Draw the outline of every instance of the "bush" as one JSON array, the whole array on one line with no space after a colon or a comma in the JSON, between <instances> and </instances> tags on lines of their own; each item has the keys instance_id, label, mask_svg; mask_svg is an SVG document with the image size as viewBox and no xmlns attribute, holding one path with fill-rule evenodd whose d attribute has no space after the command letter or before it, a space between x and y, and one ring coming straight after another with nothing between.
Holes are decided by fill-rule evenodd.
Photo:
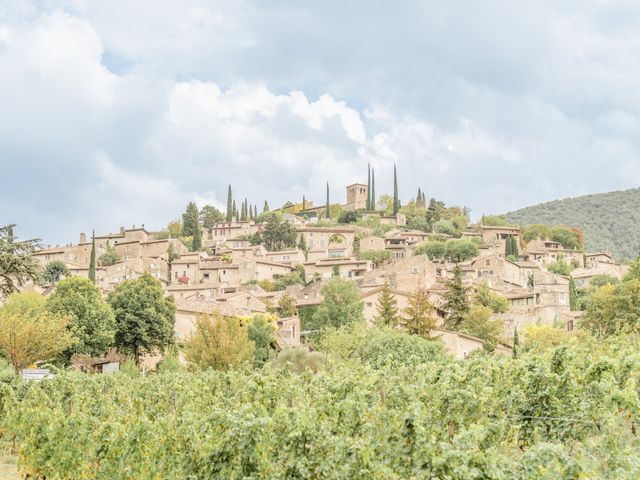
<instances>
[{"instance_id":1,"label":"bush","mask_svg":"<svg viewBox=\"0 0 640 480\"><path fill-rule=\"evenodd\" d=\"M326 356L321 353L309 351L306 347L301 346L293 348L287 348L281 351L276 358L272 360L267 364L267 368L278 371L286 371L294 373L303 373L308 370L314 373L326 368L328 364L328 360Z\"/></svg>"}]
</instances>

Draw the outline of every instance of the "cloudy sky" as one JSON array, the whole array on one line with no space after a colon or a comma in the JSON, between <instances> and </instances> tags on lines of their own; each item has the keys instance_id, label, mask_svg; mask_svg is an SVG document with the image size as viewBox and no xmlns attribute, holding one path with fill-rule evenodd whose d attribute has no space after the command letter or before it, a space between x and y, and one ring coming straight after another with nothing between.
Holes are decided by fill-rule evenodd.
<instances>
[{"instance_id":1,"label":"cloudy sky","mask_svg":"<svg viewBox=\"0 0 640 480\"><path fill-rule=\"evenodd\" d=\"M378 194L391 190L393 163L397 164L403 201L422 188L429 196L472 208L472 215L505 211L556 198L638 186L640 179L640 5L636 0L440 1L325 1L320 2L159 0L51 1L0 0L0 224L17 223L20 237L39 237L52 244L76 241L79 231L114 231L121 225L142 224L157 229L179 216L187 202L224 204L229 182L237 196L261 205L266 197L272 206L306 197L323 203L325 181L330 181L334 200L344 200L344 185L366 179L366 163L375 166Z\"/></svg>"}]
</instances>

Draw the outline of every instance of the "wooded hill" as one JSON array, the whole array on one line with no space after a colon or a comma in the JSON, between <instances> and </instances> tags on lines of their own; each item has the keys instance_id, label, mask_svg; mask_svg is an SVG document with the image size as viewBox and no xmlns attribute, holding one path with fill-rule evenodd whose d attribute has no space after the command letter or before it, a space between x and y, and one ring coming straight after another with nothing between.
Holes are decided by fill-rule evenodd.
<instances>
[{"instance_id":1,"label":"wooded hill","mask_svg":"<svg viewBox=\"0 0 640 480\"><path fill-rule=\"evenodd\" d=\"M562 225L580 227L584 232L587 251L607 251L619 260L626 260L635 259L640 253L640 188L562 199L528 207L506 214L507 221L517 224L535 224Z\"/></svg>"}]
</instances>

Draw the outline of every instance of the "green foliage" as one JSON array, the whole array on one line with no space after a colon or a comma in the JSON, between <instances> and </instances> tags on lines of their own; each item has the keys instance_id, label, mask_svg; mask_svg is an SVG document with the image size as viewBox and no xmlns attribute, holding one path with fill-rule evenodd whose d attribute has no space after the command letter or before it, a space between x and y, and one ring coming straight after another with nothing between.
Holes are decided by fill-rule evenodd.
<instances>
[{"instance_id":1,"label":"green foliage","mask_svg":"<svg viewBox=\"0 0 640 480\"><path fill-rule=\"evenodd\" d=\"M338 219L338 223L345 224L356 223L361 217L361 215L357 212L353 210L345 210L339 215Z\"/></svg>"},{"instance_id":2,"label":"green foliage","mask_svg":"<svg viewBox=\"0 0 640 480\"><path fill-rule=\"evenodd\" d=\"M231 185L228 185L227 198L226 209L225 220L228 222L233 220L234 212L235 214L235 209L232 191ZM266 207L266 203L265 201L265 205ZM268 206L267 209L268 211Z\"/></svg>"},{"instance_id":3,"label":"green foliage","mask_svg":"<svg viewBox=\"0 0 640 480\"><path fill-rule=\"evenodd\" d=\"M184 369L179 357L178 347L174 346L168 347L168 349L166 354L157 366L156 371L161 374L181 372Z\"/></svg>"},{"instance_id":4,"label":"green foliage","mask_svg":"<svg viewBox=\"0 0 640 480\"><path fill-rule=\"evenodd\" d=\"M601 287L588 297L586 304L586 310L580 321L580 327L596 335L601 336L623 333L634 332L640 330L640 279L634 279L614 285L606 285Z\"/></svg>"},{"instance_id":5,"label":"green foliage","mask_svg":"<svg viewBox=\"0 0 640 480\"><path fill-rule=\"evenodd\" d=\"M200 213L200 220L202 227L208 230L214 228L215 224L224 220L225 216L222 212L215 207L210 205L206 205L201 208Z\"/></svg>"},{"instance_id":6,"label":"green foliage","mask_svg":"<svg viewBox=\"0 0 640 480\"><path fill-rule=\"evenodd\" d=\"M638 241L640 234L640 189L636 189L585 196L555 201L530 207L507 214L507 218L512 222L520 224L572 225L578 227L584 231L586 250L591 251L608 251L620 260L629 260L636 257L640 248Z\"/></svg>"},{"instance_id":7,"label":"green foliage","mask_svg":"<svg viewBox=\"0 0 640 480\"><path fill-rule=\"evenodd\" d=\"M403 326L408 333L421 336L426 339L431 339L431 334L437 325L434 306L430 303L427 290L419 286L414 293L410 296L407 308L403 309L404 317Z\"/></svg>"},{"instance_id":8,"label":"green foliage","mask_svg":"<svg viewBox=\"0 0 640 480\"><path fill-rule=\"evenodd\" d=\"M275 356L275 351L274 347L276 339L274 335L275 329L272 323L263 315L254 315L248 325L247 332L248 339L254 344L253 363L253 368L262 368L269 360Z\"/></svg>"},{"instance_id":9,"label":"green foliage","mask_svg":"<svg viewBox=\"0 0 640 480\"><path fill-rule=\"evenodd\" d=\"M22 369L38 361L47 361L55 359L60 353L73 346L76 340L68 331L68 320L66 316L50 312L46 309L45 300L42 296L32 292L18 292L9 296L5 303L0 309L0 356L11 362L16 374Z\"/></svg>"},{"instance_id":10,"label":"green foliage","mask_svg":"<svg viewBox=\"0 0 640 480\"><path fill-rule=\"evenodd\" d=\"M435 223L433 227L435 233L447 235L457 238L461 236L460 230L454 225L452 221L443 219Z\"/></svg>"},{"instance_id":11,"label":"green foliage","mask_svg":"<svg viewBox=\"0 0 640 480\"><path fill-rule=\"evenodd\" d=\"M260 235L261 242L267 250L272 251L282 250L286 248L292 248L296 246L297 236L295 229L290 223L282 220L281 216L274 214L269 214L262 232Z\"/></svg>"},{"instance_id":12,"label":"green foliage","mask_svg":"<svg viewBox=\"0 0 640 480\"><path fill-rule=\"evenodd\" d=\"M479 249L477 243L469 239L451 239L444 242L437 239L431 239L414 249L414 255L420 255L425 254L433 261L439 261L447 259L450 261L458 263L471 259L479 255Z\"/></svg>"},{"instance_id":13,"label":"green foliage","mask_svg":"<svg viewBox=\"0 0 640 480\"><path fill-rule=\"evenodd\" d=\"M302 479L403 479L416 478L461 479L635 479L640 475L637 458L640 442L636 432L640 413L636 379L640 364L636 338L618 338L600 345L571 343L544 351L526 350L516 358L478 354L459 362L443 358L425 346L439 344L396 332L374 331L357 341L369 346L354 348L343 362L338 354L321 355L315 375L306 370L298 376L281 369L214 371L141 376L61 374L38 384L0 388L1 430L16 443L20 466L29 478L170 479L239 478Z\"/></svg>"},{"instance_id":14,"label":"green foliage","mask_svg":"<svg viewBox=\"0 0 640 480\"><path fill-rule=\"evenodd\" d=\"M478 304L471 307L469 312L459 326L459 331L478 338L484 341L484 348L488 351L493 351L497 345L503 341L503 326L502 321L492 318L493 312L491 308Z\"/></svg>"},{"instance_id":15,"label":"green foliage","mask_svg":"<svg viewBox=\"0 0 640 480\"><path fill-rule=\"evenodd\" d=\"M394 327L400 322L399 312L397 306L397 301L389 285L388 281L385 281L384 285L378 297L376 305L377 314L374 320L377 326L385 326Z\"/></svg>"},{"instance_id":16,"label":"green foliage","mask_svg":"<svg viewBox=\"0 0 640 480\"><path fill-rule=\"evenodd\" d=\"M136 280L129 280L118 284L108 297L108 301L112 308L115 315L116 323L115 345L121 352L132 355L137 363L143 353L153 354L175 344L175 306L172 297L164 297L163 289L159 282L146 272Z\"/></svg>"},{"instance_id":17,"label":"green foliage","mask_svg":"<svg viewBox=\"0 0 640 480\"><path fill-rule=\"evenodd\" d=\"M640 279L640 256L629 264L629 268L622 281L627 281Z\"/></svg>"},{"instance_id":18,"label":"green foliage","mask_svg":"<svg viewBox=\"0 0 640 480\"><path fill-rule=\"evenodd\" d=\"M283 318L295 316L297 313L296 300L289 293L285 292L278 300L278 305L276 311L279 317Z\"/></svg>"},{"instance_id":19,"label":"green foliage","mask_svg":"<svg viewBox=\"0 0 640 480\"><path fill-rule=\"evenodd\" d=\"M276 358L272 360L267 364L267 368L272 371L283 372L283 371L300 374L310 371L314 373L327 368L327 357L321 353L309 351L306 347L300 346L299 347L287 348L281 351Z\"/></svg>"},{"instance_id":20,"label":"green foliage","mask_svg":"<svg viewBox=\"0 0 640 480\"><path fill-rule=\"evenodd\" d=\"M90 255L90 260L89 264L88 277L91 282L95 284L96 280L96 256L95 235L95 231L93 231L92 236L92 243Z\"/></svg>"},{"instance_id":21,"label":"green foliage","mask_svg":"<svg viewBox=\"0 0 640 480\"><path fill-rule=\"evenodd\" d=\"M570 276L569 285L569 293L570 307L571 311L575 311L580 310L579 299L578 292L577 292L575 280Z\"/></svg>"},{"instance_id":22,"label":"green foliage","mask_svg":"<svg viewBox=\"0 0 640 480\"><path fill-rule=\"evenodd\" d=\"M107 245L106 251L99 257L98 261L101 266L109 266L113 265L120 260L120 256L118 254L115 250L115 248L110 245Z\"/></svg>"},{"instance_id":23,"label":"green foliage","mask_svg":"<svg viewBox=\"0 0 640 480\"><path fill-rule=\"evenodd\" d=\"M426 254L430 260L434 261L443 260L446 254L446 245L444 241L428 240L428 241L420 245L414 249L413 254L417 256Z\"/></svg>"},{"instance_id":24,"label":"green foliage","mask_svg":"<svg viewBox=\"0 0 640 480\"><path fill-rule=\"evenodd\" d=\"M64 262L60 260L53 260L46 265L41 275L40 281L42 285L48 285L53 284L58 282L62 277L69 276L70 273Z\"/></svg>"},{"instance_id":25,"label":"green foliage","mask_svg":"<svg viewBox=\"0 0 640 480\"><path fill-rule=\"evenodd\" d=\"M199 212L197 207L194 202L189 202L186 208L186 212L182 214L182 235L191 237L195 235L196 231L200 230L199 216Z\"/></svg>"},{"instance_id":26,"label":"green foliage","mask_svg":"<svg viewBox=\"0 0 640 480\"><path fill-rule=\"evenodd\" d=\"M216 370L225 371L240 367L251 361L255 361L254 354L255 346L248 336L248 328L242 324L240 319L235 317L224 317L217 313L213 315L200 315L196 320L194 329L184 342L184 350L185 358L190 366L200 369L206 369L211 368Z\"/></svg>"},{"instance_id":27,"label":"green foliage","mask_svg":"<svg viewBox=\"0 0 640 480\"><path fill-rule=\"evenodd\" d=\"M371 261L374 267L377 268L391 260L391 251L387 250L369 250L369 251L358 253L358 260L367 260Z\"/></svg>"},{"instance_id":28,"label":"green foliage","mask_svg":"<svg viewBox=\"0 0 640 480\"><path fill-rule=\"evenodd\" d=\"M568 263L561 259L557 261L553 262L546 265L547 270L552 273L565 276L569 276L575 268L573 265Z\"/></svg>"},{"instance_id":29,"label":"green foliage","mask_svg":"<svg viewBox=\"0 0 640 480\"><path fill-rule=\"evenodd\" d=\"M465 286L462 279L462 271L460 267L456 266L453 271L453 277L447 280L445 284L447 292L443 295L444 301L442 308L449 314L445 320L445 327L452 330L458 330L469 314L470 306L468 295L470 291L470 287Z\"/></svg>"},{"instance_id":30,"label":"green foliage","mask_svg":"<svg viewBox=\"0 0 640 480\"><path fill-rule=\"evenodd\" d=\"M68 328L70 332L77 340L73 347L63 352L67 361L75 354L81 354L93 356L99 356L103 354L113 345L115 334L115 318L110 306L103 298L99 289L90 280L77 277L68 277L59 282L55 291L46 301L46 309L53 313L66 316L69 321Z\"/></svg>"},{"instance_id":31,"label":"green foliage","mask_svg":"<svg viewBox=\"0 0 640 480\"><path fill-rule=\"evenodd\" d=\"M508 226L510 225L505 215L490 215L488 216L483 216L481 222L482 225L489 226Z\"/></svg>"},{"instance_id":32,"label":"green foliage","mask_svg":"<svg viewBox=\"0 0 640 480\"><path fill-rule=\"evenodd\" d=\"M323 300L322 304L318 306L313 316L314 329L322 330L331 327L338 327L344 325L349 325L363 321L363 304L358 288L351 282L334 277L325 284L322 289Z\"/></svg>"},{"instance_id":33,"label":"green foliage","mask_svg":"<svg viewBox=\"0 0 640 480\"><path fill-rule=\"evenodd\" d=\"M394 167L393 190L393 204L392 211L393 215L397 214L400 208L400 204L398 187L397 174L396 166L394 163Z\"/></svg>"},{"instance_id":34,"label":"green foliage","mask_svg":"<svg viewBox=\"0 0 640 480\"><path fill-rule=\"evenodd\" d=\"M505 245L505 256L508 258L515 258L516 262L519 257L519 249L517 240L514 235L509 235L506 240Z\"/></svg>"},{"instance_id":35,"label":"green foliage","mask_svg":"<svg viewBox=\"0 0 640 480\"><path fill-rule=\"evenodd\" d=\"M477 304L488 308L494 313L504 313L508 311L510 307L510 303L508 299L492 291L486 283L485 283L476 288L475 299L474 299Z\"/></svg>"}]
</instances>

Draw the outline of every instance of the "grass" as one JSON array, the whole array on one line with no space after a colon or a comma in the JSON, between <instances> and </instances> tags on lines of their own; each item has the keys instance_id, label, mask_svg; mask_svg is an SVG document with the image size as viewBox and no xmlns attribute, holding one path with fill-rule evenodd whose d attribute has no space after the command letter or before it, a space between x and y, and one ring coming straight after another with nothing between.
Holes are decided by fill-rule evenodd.
<instances>
[{"instance_id":1,"label":"grass","mask_svg":"<svg viewBox=\"0 0 640 480\"><path fill-rule=\"evenodd\" d=\"M10 450L8 445L4 443L0 443L0 480L19 480L20 478L17 471L16 462L15 456L10 454Z\"/></svg>"}]
</instances>

